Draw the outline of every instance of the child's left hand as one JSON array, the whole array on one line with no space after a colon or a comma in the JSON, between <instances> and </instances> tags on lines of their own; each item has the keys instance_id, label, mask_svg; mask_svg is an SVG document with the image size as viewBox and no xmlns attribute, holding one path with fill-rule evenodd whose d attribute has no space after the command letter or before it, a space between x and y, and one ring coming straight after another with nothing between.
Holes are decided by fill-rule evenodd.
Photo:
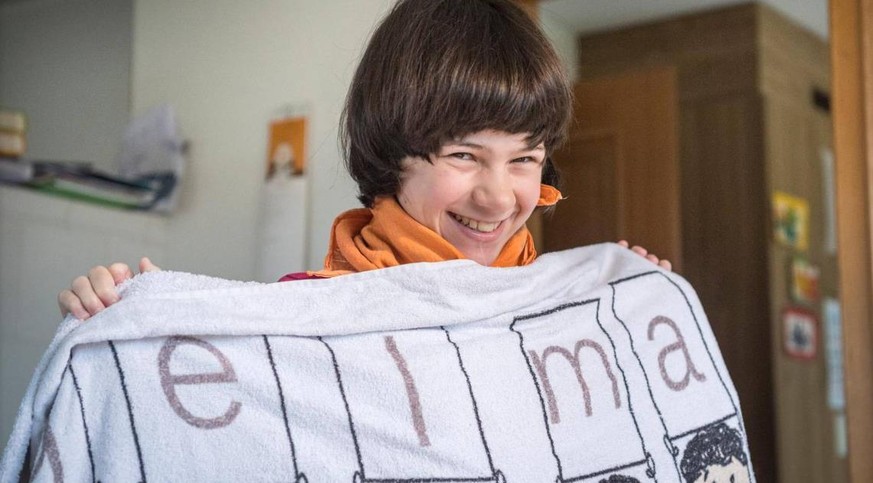
<instances>
[{"instance_id":1,"label":"child's left hand","mask_svg":"<svg viewBox=\"0 0 873 483\"><path fill-rule=\"evenodd\" d=\"M629 248L634 252L644 257L648 260L657 265L665 269L665 270L672 271L672 265L670 261L665 259L660 259L653 254L648 253L648 252L645 248L638 246L634 246L630 248L629 243L625 240L622 240L617 243L625 248Z\"/></svg>"}]
</instances>

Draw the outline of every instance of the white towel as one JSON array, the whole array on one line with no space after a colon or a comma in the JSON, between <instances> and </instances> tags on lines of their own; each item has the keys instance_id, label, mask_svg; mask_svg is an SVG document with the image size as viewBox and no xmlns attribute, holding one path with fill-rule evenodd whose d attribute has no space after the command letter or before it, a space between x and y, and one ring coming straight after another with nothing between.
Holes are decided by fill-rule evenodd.
<instances>
[{"instance_id":1,"label":"white towel","mask_svg":"<svg viewBox=\"0 0 873 483\"><path fill-rule=\"evenodd\" d=\"M84 324L68 318L49 347L28 389L0 467L0 483L17 482L30 445L33 481L89 481L500 482L596 482L693 481L704 471L735 471L736 481L754 481L739 402L696 294L683 279L612 243L541 256L531 266L505 269L486 268L469 261L414 264L329 279L270 284L243 283L174 272L146 273L122 286L123 300Z\"/></svg>"}]
</instances>

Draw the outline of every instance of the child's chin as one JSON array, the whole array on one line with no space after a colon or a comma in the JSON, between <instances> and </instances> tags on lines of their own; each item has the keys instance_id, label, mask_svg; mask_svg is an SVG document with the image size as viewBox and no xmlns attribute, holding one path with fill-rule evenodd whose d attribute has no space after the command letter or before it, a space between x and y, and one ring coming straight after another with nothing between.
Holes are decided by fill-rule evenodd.
<instances>
[{"instance_id":1,"label":"child's chin","mask_svg":"<svg viewBox=\"0 0 873 483\"><path fill-rule=\"evenodd\" d=\"M461 250L465 257L481 265L486 266L490 266L495 260L497 255L495 254L479 252L467 250L467 251Z\"/></svg>"}]
</instances>

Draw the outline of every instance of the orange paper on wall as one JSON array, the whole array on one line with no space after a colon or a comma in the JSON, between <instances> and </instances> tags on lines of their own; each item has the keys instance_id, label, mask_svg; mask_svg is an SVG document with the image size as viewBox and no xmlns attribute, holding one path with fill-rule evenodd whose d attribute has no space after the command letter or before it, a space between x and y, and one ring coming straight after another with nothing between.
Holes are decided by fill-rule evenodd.
<instances>
[{"instance_id":1,"label":"orange paper on wall","mask_svg":"<svg viewBox=\"0 0 873 483\"><path fill-rule=\"evenodd\" d=\"M301 175L305 172L306 154L306 135L307 121L305 117L295 117L293 118L285 118L271 122L269 130L268 167L267 174L268 178L281 173L289 175Z\"/></svg>"}]
</instances>

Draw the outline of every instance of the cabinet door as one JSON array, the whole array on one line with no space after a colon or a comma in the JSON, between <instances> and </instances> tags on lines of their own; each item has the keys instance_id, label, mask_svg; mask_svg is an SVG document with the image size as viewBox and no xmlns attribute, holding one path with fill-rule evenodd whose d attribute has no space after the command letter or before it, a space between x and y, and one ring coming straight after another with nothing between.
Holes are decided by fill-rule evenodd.
<instances>
[{"instance_id":1,"label":"cabinet door","mask_svg":"<svg viewBox=\"0 0 873 483\"><path fill-rule=\"evenodd\" d=\"M777 422L778 473L782 482L823 482L836 483L848 481L846 458L845 415L842 375L842 366L833 359L841 353L840 343L834 344L834 322L828 323L820 301L798 300L792 293L791 267L798 256L815 267L818 293L823 297L836 298L839 294L836 252L827 250L826 234L834 229L827 226L830 216L824 202L827 179L822 176L824 154L830 151L832 123L827 113L795 98L772 93L765 98L764 111L768 166L772 190L788 193L806 200L808 204L808 248L799 251L772 241L769 254L771 315ZM799 306L817 316L818 324L815 356L809 359L792 358L784 349L786 335L782 313L786 308Z\"/></svg>"},{"instance_id":2,"label":"cabinet door","mask_svg":"<svg viewBox=\"0 0 873 483\"><path fill-rule=\"evenodd\" d=\"M676 73L674 67L658 67L582 81L575 86L575 119L566 145L553 156L564 176L563 193L568 198L560 203L554 213L543 219L543 238L545 251L554 251L587 244L626 239L672 261L677 268L681 267L677 115L678 105Z\"/></svg>"}]
</instances>

